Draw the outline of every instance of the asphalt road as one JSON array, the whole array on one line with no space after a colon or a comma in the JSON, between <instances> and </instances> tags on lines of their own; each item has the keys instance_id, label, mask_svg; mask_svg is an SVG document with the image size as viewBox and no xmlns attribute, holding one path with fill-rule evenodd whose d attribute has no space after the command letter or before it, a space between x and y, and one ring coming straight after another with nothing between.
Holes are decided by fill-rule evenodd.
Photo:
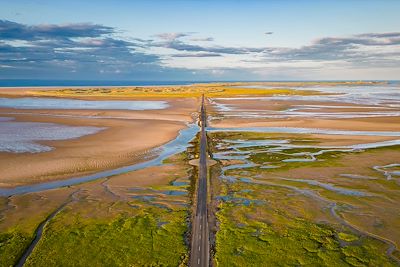
<instances>
[{"instance_id":1,"label":"asphalt road","mask_svg":"<svg viewBox=\"0 0 400 267\"><path fill-rule=\"evenodd\" d=\"M206 112L204 104L204 97L203 95L201 108L200 121L201 125L200 146L199 169L197 195L197 205L195 214L192 225L192 242L190 262L190 266L209 266L209 234L207 210L207 141L205 128L206 124Z\"/></svg>"}]
</instances>

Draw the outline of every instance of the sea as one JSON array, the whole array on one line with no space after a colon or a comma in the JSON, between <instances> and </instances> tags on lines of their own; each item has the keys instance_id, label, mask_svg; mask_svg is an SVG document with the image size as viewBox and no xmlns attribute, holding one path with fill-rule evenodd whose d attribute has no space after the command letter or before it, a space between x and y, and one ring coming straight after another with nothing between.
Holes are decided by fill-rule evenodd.
<instances>
[{"instance_id":1,"label":"sea","mask_svg":"<svg viewBox=\"0 0 400 267\"><path fill-rule=\"evenodd\" d=\"M138 81L116 80L50 80L28 79L0 79L0 88L3 87L48 87L71 86L136 86L149 86L188 85L196 83L224 82L253 82L251 81L239 81L235 80L213 81L212 80L206 81ZM255 82L307 82L304 80L271 80L269 81L252 81ZM398 84L400 81L385 81L390 84L393 83ZM340 81L338 80L330 80L330 82ZM312 82L325 82L315 80Z\"/></svg>"},{"instance_id":2,"label":"sea","mask_svg":"<svg viewBox=\"0 0 400 267\"><path fill-rule=\"evenodd\" d=\"M149 86L172 85L187 85L195 83L202 83L195 81L133 81L101 80L47 80L25 79L0 79L0 87L47 87L70 86Z\"/></svg>"}]
</instances>

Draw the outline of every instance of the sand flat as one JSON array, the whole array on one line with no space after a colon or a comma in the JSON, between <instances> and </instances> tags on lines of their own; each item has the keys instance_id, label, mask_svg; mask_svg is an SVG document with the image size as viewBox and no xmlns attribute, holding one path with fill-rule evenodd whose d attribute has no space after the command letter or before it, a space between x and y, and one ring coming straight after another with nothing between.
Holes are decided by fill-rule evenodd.
<instances>
[{"instance_id":1,"label":"sand flat","mask_svg":"<svg viewBox=\"0 0 400 267\"><path fill-rule=\"evenodd\" d=\"M73 110L29 110L1 109L2 116L13 116L16 121L43 122L74 126L84 126L105 127L106 129L98 133L74 139L54 141L41 141L38 143L55 148L51 151L40 153L0 153L0 167L1 171L0 182L0 187L11 187L80 176L97 172L103 170L120 167L143 161L147 157L155 153L152 149L168 142L178 136L178 131L185 128L187 123L193 121L192 114L196 112L198 107L197 99L191 99L169 100L170 107L164 110L136 111L112 111L94 110L87 111ZM14 115L2 115L10 112ZM87 117L94 114L95 118Z\"/></svg>"}]
</instances>

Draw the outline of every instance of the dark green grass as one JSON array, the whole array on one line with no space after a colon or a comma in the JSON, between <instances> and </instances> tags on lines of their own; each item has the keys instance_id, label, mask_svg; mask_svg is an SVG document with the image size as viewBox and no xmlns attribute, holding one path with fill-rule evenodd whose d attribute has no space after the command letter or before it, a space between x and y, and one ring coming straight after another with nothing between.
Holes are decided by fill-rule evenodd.
<instances>
[{"instance_id":1,"label":"dark green grass","mask_svg":"<svg viewBox=\"0 0 400 267\"><path fill-rule=\"evenodd\" d=\"M186 220L187 212L183 210L170 212L157 208L147 208L133 216L120 217L107 221L88 220L79 216L72 217L71 212L64 212L56 217L46 228L42 238L27 261L26 266L177 266L187 259L187 250L184 240L184 234L187 229ZM65 220L70 222L68 228L63 224Z\"/></svg>"},{"instance_id":2,"label":"dark green grass","mask_svg":"<svg viewBox=\"0 0 400 267\"><path fill-rule=\"evenodd\" d=\"M33 239L33 236L21 231L15 230L11 230L11 231L0 233L0 266L3 267L13 266L18 260L22 255L24 251L29 245Z\"/></svg>"}]
</instances>

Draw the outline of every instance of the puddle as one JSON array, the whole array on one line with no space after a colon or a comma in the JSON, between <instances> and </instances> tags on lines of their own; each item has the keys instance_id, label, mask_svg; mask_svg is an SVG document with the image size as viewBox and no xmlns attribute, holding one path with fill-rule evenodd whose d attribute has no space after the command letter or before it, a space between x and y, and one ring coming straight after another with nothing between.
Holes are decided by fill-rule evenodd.
<instances>
[{"instance_id":1,"label":"puddle","mask_svg":"<svg viewBox=\"0 0 400 267\"><path fill-rule=\"evenodd\" d=\"M179 186L177 187L181 186L185 186L189 185L189 182L181 181L172 181L171 184L173 186Z\"/></svg>"},{"instance_id":2,"label":"puddle","mask_svg":"<svg viewBox=\"0 0 400 267\"><path fill-rule=\"evenodd\" d=\"M27 109L72 109L117 110L155 110L164 109L170 106L168 104L166 101L136 101L128 100L124 101L110 100L103 101L87 100L68 99L58 98L53 98L27 97L25 98L0 98L0 107L4 108Z\"/></svg>"},{"instance_id":3,"label":"puddle","mask_svg":"<svg viewBox=\"0 0 400 267\"><path fill-rule=\"evenodd\" d=\"M242 182L248 183L252 183L254 181L250 178L240 178L239 180Z\"/></svg>"},{"instance_id":4,"label":"puddle","mask_svg":"<svg viewBox=\"0 0 400 267\"><path fill-rule=\"evenodd\" d=\"M280 168L280 166L270 165L263 165L265 166L260 166L261 169L271 169Z\"/></svg>"},{"instance_id":5,"label":"puddle","mask_svg":"<svg viewBox=\"0 0 400 267\"><path fill-rule=\"evenodd\" d=\"M249 189L243 189L239 191L242 193L250 193L254 191L250 189Z\"/></svg>"},{"instance_id":6,"label":"puddle","mask_svg":"<svg viewBox=\"0 0 400 267\"><path fill-rule=\"evenodd\" d=\"M188 192L187 191L175 190L165 190L167 191L163 191L159 192L165 195L174 196L183 196L188 195Z\"/></svg>"},{"instance_id":7,"label":"puddle","mask_svg":"<svg viewBox=\"0 0 400 267\"><path fill-rule=\"evenodd\" d=\"M151 202L155 200L156 198L156 196L152 195L136 195L131 197L134 199L136 199L147 202Z\"/></svg>"},{"instance_id":8,"label":"puddle","mask_svg":"<svg viewBox=\"0 0 400 267\"><path fill-rule=\"evenodd\" d=\"M221 168L223 172L230 170L239 169L250 168L258 166L258 165L253 163L249 161L248 162L241 164L234 164L226 166L225 166Z\"/></svg>"},{"instance_id":9,"label":"puddle","mask_svg":"<svg viewBox=\"0 0 400 267\"><path fill-rule=\"evenodd\" d=\"M226 195L222 196L217 196L216 199L224 202L228 202L240 205L248 206L252 204L254 204L258 205L263 203L264 201L259 200L255 200L246 198L234 197Z\"/></svg>"},{"instance_id":10,"label":"puddle","mask_svg":"<svg viewBox=\"0 0 400 267\"><path fill-rule=\"evenodd\" d=\"M356 179L374 180L378 179L377 178L369 176L365 176L356 174L340 174L339 176L347 178Z\"/></svg>"},{"instance_id":11,"label":"puddle","mask_svg":"<svg viewBox=\"0 0 400 267\"><path fill-rule=\"evenodd\" d=\"M312 157L308 158L295 158L285 159L281 161L283 162L312 162L317 160L313 155L309 155Z\"/></svg>"},{"instance_id":12,"label":"puddle","mask_svg":"<svg viewBox=\"0 0 400 267\"><path fill-rule=\"evenodd\" d=\"M36 141L51 141L71 139L78 138L87 135L94 134L107 128L102 127L71 126L52 123L30 122L20 122L12 121L12 118L0 119L0 151L15 153L36 153L50 151L54 148L39 143Z\"/></svg>"}]
</instances>

